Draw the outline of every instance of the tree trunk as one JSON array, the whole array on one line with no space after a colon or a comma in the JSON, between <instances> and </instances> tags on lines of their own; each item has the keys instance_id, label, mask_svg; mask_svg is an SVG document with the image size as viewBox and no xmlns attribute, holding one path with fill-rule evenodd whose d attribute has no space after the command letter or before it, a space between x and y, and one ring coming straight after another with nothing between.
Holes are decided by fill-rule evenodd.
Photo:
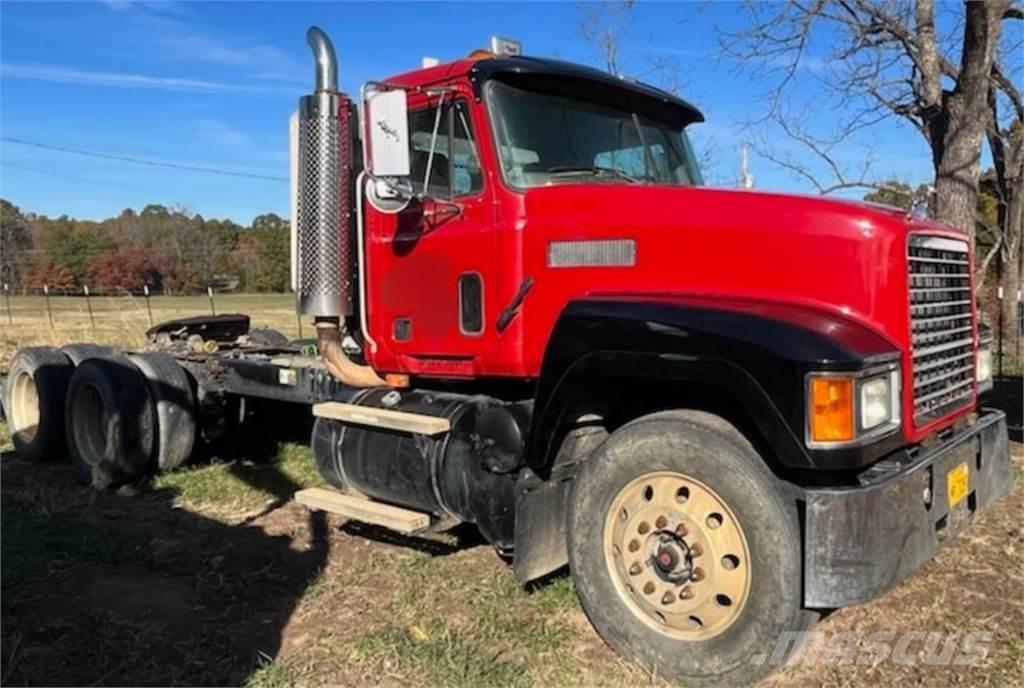
<instances>
[{"instance_id":1,"label":"tree trunk","mask_svg":"<svg viewBox=\"0 0 1024 688\"><path fill-rule=\"evenodd\" d=\"M965 21L963 51L957 83L953 91L944 93L941 105L935 112L926 113L932 146L936 193L935 206L937 218L965 232L973 243L980 171L981 148L990 116L988 98L990 73L1000 30L1000 19L1009 0L965 3Z\"/></svg>"},{"instance_id":2,"label":"tree trunk","mask_svg":"<svg viewBox=\"0 0 1024 688\"><path fill-rule=\"evenodd\" d=\"M1024 229L1024 191L1020 186L1020 177L1009 179L1006 218L1003 228L1005 238L1001 279L999 284L1003 292L1003 299L999 305L1002 315L1003 354L1017 355L1020 348L1021 328L1018 295L1022 287L1022 249L1024 249L1021 233Z\"/></svg>"}]
</instances>

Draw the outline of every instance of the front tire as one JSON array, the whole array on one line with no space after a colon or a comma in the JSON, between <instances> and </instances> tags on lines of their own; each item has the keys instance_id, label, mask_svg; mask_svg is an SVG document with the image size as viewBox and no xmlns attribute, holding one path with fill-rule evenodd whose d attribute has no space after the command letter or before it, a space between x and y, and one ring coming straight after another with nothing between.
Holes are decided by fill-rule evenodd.
<instances>
[{"instance_id":1,"label":"front tire","mask_svg":"<svg viewBox=\"0 0 1024 688\"><path fill-rule=\"evenodd\" d=\"M784 633L806 630L815 617L801 607L801 540L795 500L785 484L773 475L746 439L725 420L704 412L668 411L639 418L618 429L583 467L574 484L568 519L570 568L584 609L599 634L615 650L661 676L690 685L746 685L758 681L774 668L764 661Z\"/></svg>"}]
</instances>

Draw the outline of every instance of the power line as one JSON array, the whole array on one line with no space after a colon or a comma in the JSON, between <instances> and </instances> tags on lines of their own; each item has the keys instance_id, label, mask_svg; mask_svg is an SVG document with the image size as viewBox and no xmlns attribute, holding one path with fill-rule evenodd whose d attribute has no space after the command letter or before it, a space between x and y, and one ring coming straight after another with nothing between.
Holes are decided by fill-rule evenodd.
<instances>
[{"instance_id":1,"label":"power line","mask_svg":"<svg viewBox=\"0 0 1024 688\"><path fill-rule=\"evenodd\" d=\"M217 168L171 163L138 157L112 154L54 145L7 136L0 136L0 140L20 145L97 158L127 162L135 164L228 176L274 181L289 181L287 177L283 177L233 171Z\"/></svg>"},{"instance_id":2,"label":"power line","mask_svg":"<svg viewBox=\"0 0 1024 688\"><path fill-rule=\"evenodd\" d=\"M90 184L127 191L152 195L159 195L163 193L154 189L145 188L104 181L46 170L11 162L6 160L0 160L0 166L41 175L72 181ZM284 216L279 210L272 210L265 206L233 202L225 202L218 200L218 203L227 207L240 208L258 211L262 213L272 213ZM182 205L190 205L186 203Z\"/></svg>"}]
</instances>

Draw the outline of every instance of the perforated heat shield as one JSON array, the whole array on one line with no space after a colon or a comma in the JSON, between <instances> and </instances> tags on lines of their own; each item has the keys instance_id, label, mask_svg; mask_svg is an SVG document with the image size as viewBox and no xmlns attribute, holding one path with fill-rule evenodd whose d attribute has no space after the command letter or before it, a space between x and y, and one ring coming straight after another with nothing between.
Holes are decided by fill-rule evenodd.
<instances>
[{"instance_id":1,"label":"perforated heat shield","mask_svg":"<svg viewBox=\"0 0 1024 688\"><path fill-rule=\"evenodd\" d=\"M318 317L338 317L352 314L351 259L351 139L351 101L337 93L322 92L300 98L299 108L297 201L296 208L298 259L297 308L300 314Z\"/></svg>"}]
</instances>

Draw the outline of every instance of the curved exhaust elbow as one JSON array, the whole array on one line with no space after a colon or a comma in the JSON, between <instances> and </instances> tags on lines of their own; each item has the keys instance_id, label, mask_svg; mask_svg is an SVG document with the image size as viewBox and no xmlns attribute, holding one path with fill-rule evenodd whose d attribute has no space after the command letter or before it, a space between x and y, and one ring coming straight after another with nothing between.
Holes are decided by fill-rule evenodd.
<instances>
[{"instance_id":1,"label":"curved exhaust elbow","mask_svg":"<svg viewBox=\"0 0 1024 688\"><path fill-rule=\"evenodd\" d=\"M342 349L340 327L336 321L326 319L316 322L318 349L327 369L330 374L343 384L359 388L384 386L388 383L378 375L370 366L358 364L349 359Z\"/></svg>"},{"instance_id":2,"label":"curved exhaust elbow","mask_svg":"<svg viewBox=\"0 0 1024 688\"><path fill-rule=\"evenodd\" d=\"M325 32L316 26L311 26L307 32L307 42L312 50L316 64L315 79L315 92L337 92L338 84L338 71L336 55L333 45Z\"/></svg>"}]
</instances>

